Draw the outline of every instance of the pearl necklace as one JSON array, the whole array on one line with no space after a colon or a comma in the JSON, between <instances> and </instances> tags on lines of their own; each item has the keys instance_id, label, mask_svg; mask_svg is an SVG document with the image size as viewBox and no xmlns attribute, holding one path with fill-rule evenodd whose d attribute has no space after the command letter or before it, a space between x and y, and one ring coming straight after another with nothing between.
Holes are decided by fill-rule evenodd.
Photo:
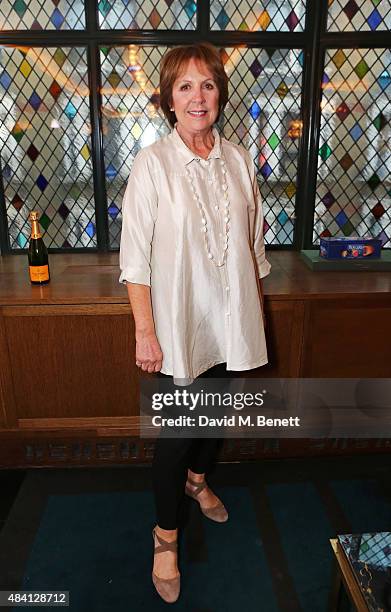
<instances>
[{"instance_id":1,"label":"pearl necklace","mask_svg":"<svg viewBox=\"0 0 391 612\"><path fill-rule=\"evenodd\" d=\"M218 267L221 267L225 264L226 254L228 247L228 236L230 216L229 215L229 208L230 204L228 196L228 188L226 178L227 173L225 161L221 158L220 163L222 167L223 179L222 187L224 200L224 224L223 245L223 249L221 257L216 259L211 251L208 236L208 232L207 221L203 205L193 183L193 178L187 165L186 168L186 173L190 183L193 195L201 216L201 231L204 237L204 241L208 257L211 262ZM219 206L214 206L217 211Z\"/></svg>"}]
</instances>

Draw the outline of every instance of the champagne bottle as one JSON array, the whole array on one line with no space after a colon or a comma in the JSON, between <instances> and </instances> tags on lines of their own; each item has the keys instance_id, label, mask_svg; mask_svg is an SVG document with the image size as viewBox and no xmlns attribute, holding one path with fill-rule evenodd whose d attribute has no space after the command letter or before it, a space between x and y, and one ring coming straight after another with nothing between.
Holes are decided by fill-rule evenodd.
<instances>
[{"instance_id":1,"label":"champagne bottle","mask_svg":"<svg viewBox=\"0 0 391 612\"><path fill-rule=\"evenodd\" d=\"M29 270L30 280L32 284L37 284L41 285L50 282L50 277L48 255L47 249L43 241L39 225L39 213L36 211L32 211L29 216L32 227L28 252Z\"/></svg>"}]
</instances>

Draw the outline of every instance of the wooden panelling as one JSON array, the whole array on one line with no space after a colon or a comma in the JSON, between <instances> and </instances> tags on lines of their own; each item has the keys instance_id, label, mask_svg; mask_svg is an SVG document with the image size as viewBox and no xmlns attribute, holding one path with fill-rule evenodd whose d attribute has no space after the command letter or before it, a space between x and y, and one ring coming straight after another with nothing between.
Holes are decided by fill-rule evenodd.
<instances>
[{"instance_id":1,"label":"wooden panelling","mask_svg":"<svg viewBox=\"0 0 391 612\"><path fill-rule=\"evenodd\" d=\"M93 432L99 435L121 435L132 436L139 435L140 416L118 417L94 417L45 418L33 419L18 419L18 426L20 430L45 431L68 430Z\"/></svg>"},{"instance_id":2,"label":"wooden panelling","mask_svg":"<svg viewBox=\"0 0 391 612\"><path fill-rule=\"evenodd\" d=\"M131 315L131 309L130 304L90 304L80 305L74 304L72 305L46 305L4 306L1 310L1 314L5 317L55 316L78 315L82 315L86 316L91 315L102 315L106 316L115 315Z\"/></svg>"},{"instance_id":3,"label":"wooden panelling","mask_svg":"<svg viewBox=\"0 0 391 612\"><path fill-rule=\"evenodd\" d=\"M58 432L42 432L38 430L28 435L26 431L18 432L13 435L0 433L0 466L17 468L38 467L97 466L139 463L151 463L153 455L155 440L126 436L103 436L88 431ZM297 457L306 456L310 457L360 454L364 452L367 454L391 452L391 440L387 439L356 439L274 439L225 439L219 460L224 461L250 461L268 458Z\"/></svg>"},{"instance_id":4,"label":"wooden panelling","mask_svg":"<svg viewBox=\"0 0 391 612\"><path fill-rule=\"evenodd\" d=\"M302 345L303 324L304 316L304 302L292 300L288 301L272 301L266 300L265 306L266 328L266 340L268 353L269 363L248 373L246 372L244 376L267 378L281 377L282 378L295 377L299 375Z\"/></svg>"},{"instance_id":5,"label":"wooden panelling","mask_svg":"<svg viewBox=\"0 0 391 612\"><path fill-rule=\"evenodd\" d=\"M4 320L14 384L14 391L16 403L16 418L23 419L116 416L130 416L138 413L138 374L135 365L133 320L131 316L113 315L58 315L44 316L43 312L36 316L12 316L9 311Z\"/></svg>"},{"instance_id":6,"label":"wooden panelling","mask_svg":"<svg viewBox=\"0 0 391 612\"><path fill-rule=\"evenodd\" d=\"M107 463L151 461L154 442L137 438L139 423L139 377L149 375L141 373L135 365L134 325L125 285L119 285L118 254L51 254L51 282L44 287L30 286L25 257L0 257L0 466L57 465L100 465ZM331 377L391 377L391 275L383 272L312 273L295 253L274 251L268 253L273 272L261 282L265 298L266 332L269 364L243 374L262 378ZM291 456L361 452L389 452L391 441L371 440L365 445L362 440L243 440L225 440L224 458L231 461L271 456Z\"/></svg>"},{"instance_id":7,"label":"wooden panelling","mask_svg":"<svg viewBox=\"0 0 391 612\"><path fill-rule=\"evenodd\" d=\"M16 418L12 374L5 330L4 320L0 313L0 429L15 427L17 422Z\"/></svg>"},{"instance_id":8,"label":"wooden panelling","mask_svg":"<svg viewBox=\"0 0 391 612\"><path fill-rule=\"evenodd\" d=\"M308 304L309 312L306 318L305 328L302 377L363 378L391 377L391 298L383 299L374 297L368 299L320 300L315 300Z\"/></svg>"}]
</instances>

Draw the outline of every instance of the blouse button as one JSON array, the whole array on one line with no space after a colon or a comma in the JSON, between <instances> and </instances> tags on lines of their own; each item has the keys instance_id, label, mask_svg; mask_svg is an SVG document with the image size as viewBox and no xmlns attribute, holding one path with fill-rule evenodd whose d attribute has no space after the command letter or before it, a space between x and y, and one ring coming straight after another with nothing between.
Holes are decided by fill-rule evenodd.
<instances>
[{"instance_id":1,"label":"blouse button","mask_svg":"<svg viewBox=\"0 0 391 612\"><path fill-rule=\"evenodd\" d=\"M217 205L215 205L214 208L216 211L219 210L219 206Z\"/></svg>"}]
</instances>

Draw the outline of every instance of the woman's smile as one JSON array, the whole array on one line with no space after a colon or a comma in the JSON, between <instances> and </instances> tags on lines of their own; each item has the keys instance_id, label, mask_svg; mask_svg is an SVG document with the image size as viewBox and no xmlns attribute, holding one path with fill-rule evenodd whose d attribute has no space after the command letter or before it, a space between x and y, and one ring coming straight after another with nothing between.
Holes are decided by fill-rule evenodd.
<instances>
[{"instance_id":1,"label":"woman's smile","mask_svg":"<svg viewBox=\"0 0 391 612\"><path fill-rule=\"evenodd\" d=\"M207 111L206 110L202 110L200 111L188 111L188 112L192 117L196 117L196 118L200 117L204 117L207 113Z\"/></svg>"}]
</instances>

